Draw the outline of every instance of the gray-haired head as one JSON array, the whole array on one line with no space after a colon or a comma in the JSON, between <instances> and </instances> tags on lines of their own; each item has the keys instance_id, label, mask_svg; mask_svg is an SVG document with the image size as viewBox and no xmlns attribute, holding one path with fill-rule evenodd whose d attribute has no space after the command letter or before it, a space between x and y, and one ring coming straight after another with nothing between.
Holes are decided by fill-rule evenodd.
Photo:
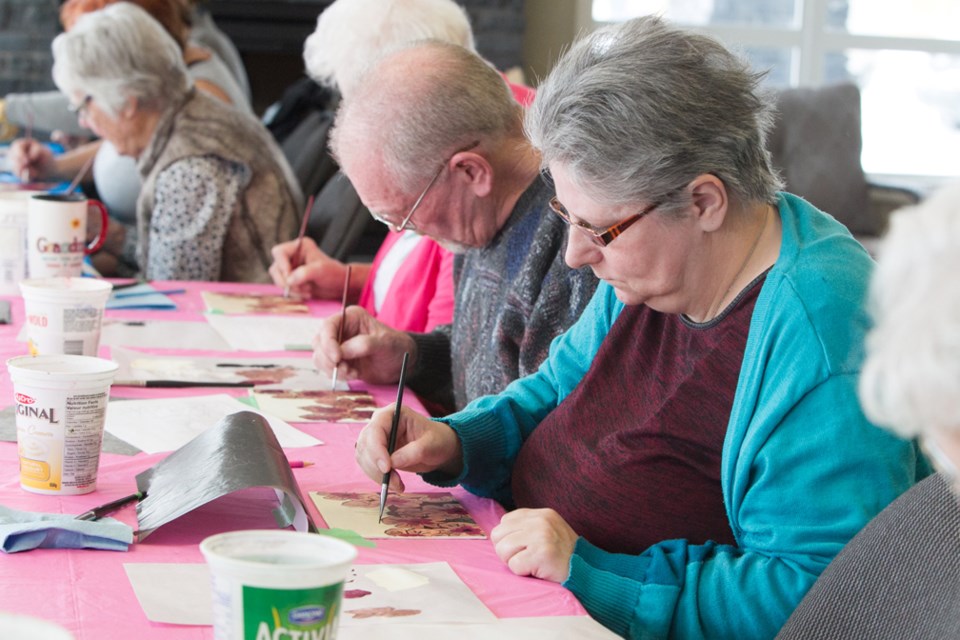
<instances>
[{"instance_id":1,"label":"gray-haired head","mask_svg":"<svg viewBox=\"0 0 960 640\"><path fill-rule=\"evenodd\" d=\"M721 178L733 198L742 202L773 202L781 183L771 167L764 141L773 119L770 99L757 90L762 74L753 73L744 62L711 38L674 27L655 17L644 17L603 28L574 44L538 88L537 97L527 113L526 128L533 145L542 151L544 165L558 163L563 165L581 190L596 201L614 205L663 200L662 212L686 204L685 195L677 191L698 175L709 173Z\"/></svg>"},{"instance_id":2,"label":"gray-haired head","mask_svg":"<svg viewBox=\"0 0 960 640\"><path fill-rule=\"evenodd\" d=\"M405 191L419 189L436 171L445 157L477 140L494 145L508 139L516 139L524 143L522 125L522 108L514 99L503 77L475 53L456 45L432 40L412 43L387 55L363 75L355 95L341 104L331 136L331 149L335 157L342 158L348 148L359 148L377 150L389 173Z\"/></svg>"},{"instance_id":3,"label":"gray-haired head","mask_svg":"<svg viewBox=\"0 0 960 640\"><path fill-rule=\"evenodd\" d=\"M956 276L960 271L960 186L960 181L942 189L917 206L900 210L892 216L889 231L882 243L870 290L870 308L875 324L867 336L867 357L862 369L859 390L865 414L875 422L895 430L906 437L913 437L932 430L960 431L960 287Z\"/></svg>"},{"instance_id":4,"label":"gray-haired head","mask_svg":"<svg viewBox=\"0 0 960 640\"><path fill-rule=\"evenodd\" d=\"M92 96L100 107L114 118L130 98L137 99L138 108L162 110L168 105L181 99L191 85L179 46L157 21L141 8L129 2L120 2L81 16L71 30L56 37L52 45L54 59L53 78L59 89L68 96L83 94Z\"/></svg>"},{"instance_id":5,"label":"gray-haired head","mask_svg":"<svg viewBox=\"0 0 960 640\"><path fill-rule=\"evenodd\" d=\"M353 92L363 71L385 53L411 41L433 39L451 43L474 51L474 42L468 16L464 10L452 0L336 0L319 15L315 31L306 39L303 56L308 74L319 83L338 88L344 97Z\"/></svg>"}]
</instances>

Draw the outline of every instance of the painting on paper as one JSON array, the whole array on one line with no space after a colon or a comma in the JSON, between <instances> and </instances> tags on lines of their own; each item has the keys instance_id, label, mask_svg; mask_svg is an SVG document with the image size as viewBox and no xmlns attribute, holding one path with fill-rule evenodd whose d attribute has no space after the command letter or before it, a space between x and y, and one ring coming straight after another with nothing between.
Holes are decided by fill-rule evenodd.
<instances>
[{"instance_id":1,"label":"painting on paper","mask_svg":"<svg viewBox=\"0 0 960 640\"><path fill-rule=\"evenodd\" d=\"M350 569L344 584L343 606L339 624L345 627L406 623L418 624L465 623L493 623L496 618L445 561L432 563L393 565L358 565Z\"/></svg>"},{"instance_id":2,"label":"painting on paper","mask_svg":"<svg viewBox=\"0 0 960 640\"><path fill-rule=\"evenodd\" d=\"M382 522L378 522L379 506L379 493L338 493L310 492L311 496L321 516L330 528L348 529L365 538L486 538L485 533L459 501L450 492L390 494Z\"/></svg>"},{"instance_id":3,"label":"painting on paper","mask_svg":"<svg viewBox=\"0 0 960 640\"><path fill-rule=\"evenodd\" d=\"M216 292L203 291L202 296L207 309L210 313L231 314L309 314L309 308L301 298L293 296L286 298L278 294L242 293Z\"/></svg>"},{"instance_id":4,"label":"painting on paper","mask_svg":"<svg viewBox=\"0 0 960 640\"><path fill-rule=\"evenodd\" d=\"M191 382L212 382L232 384L249 382L257 386L267 385L277 388L330 388L330 377L317 371L310 358L271 358L199 357L150 354L114 346L111 351L111 357L120 367L116 378L124 380L173 380ZM344 384L342 388L349 388Z\"/></svg>"},{"instance_id":5,"label":"painting on paper","mask_svg":"<svg viewBox=\"0 0 960 640\"><path fill-rule=\"evenodd\" d=\"M378 407L372 395L365 391L329 391L329 383L323 390L313 389L257 389L251 393L260 409L290 422L334 422L367 423Z\"/></svg>"}]
</instances>

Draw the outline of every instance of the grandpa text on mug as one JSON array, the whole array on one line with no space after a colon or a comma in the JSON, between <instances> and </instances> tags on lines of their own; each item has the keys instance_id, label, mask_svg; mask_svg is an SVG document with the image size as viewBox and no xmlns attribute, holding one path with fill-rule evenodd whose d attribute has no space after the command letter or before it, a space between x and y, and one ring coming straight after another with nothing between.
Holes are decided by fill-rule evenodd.
<instances>
[{"instance_id":1,"label":"grandpa text on mug","mask_svg":"<svg viewBox=\"0 0 960 640\"><path fill-rule=\"evenodd\" d=\"M76 194L43 194L30 197L28 220L28 251L29 275L33 278L58 277L76 277L81 275L84 255L95 252L101 247L106 236L108 220L107 210L101 202ZM99 209L101 220L100 233L88 246L86 242L87 214L89 205Z\"/></svg>"}]
</instances>

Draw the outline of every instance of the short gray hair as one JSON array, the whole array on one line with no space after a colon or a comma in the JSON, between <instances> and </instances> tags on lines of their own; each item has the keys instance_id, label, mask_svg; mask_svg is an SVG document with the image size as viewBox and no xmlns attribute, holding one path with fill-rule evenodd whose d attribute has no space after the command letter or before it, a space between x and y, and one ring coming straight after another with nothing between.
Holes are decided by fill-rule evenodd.
<instances>
[{"instance_id":1,"label":"short gray hair","mask_svg":"<svg viewBox=\"0 0 960 640\"><path fill-rule=\"evenodd\" d=\"M345 149L358 146L378 150L390 174L405 191L419 190L449 154L478 140L495 143L514 138L524 143L522 127L522 107L515 101L505 80L480 57L462 47L439 41L422 41L407 46L386 56L364 76L355 96L341 104L331 136L331 149L335 157L341 158ZM417 69L410 71L410 60L419 56Z\"/></svg>"},{"instance_id":2,"label":"short gray hair","mask_svg":"<svg viewBox=\"0 0 960 640\"><path fill-rule=\"evenodd\" d=\"M899 210L892 217L889 231L882 243L870 290L870 309L876 324L867 335L867 357L862 369L859 390L865 414L872 420L909 438L933 430L960 430L960 283L956 280L960 269L960 181L936 192L920 205Z\"/></svg>"},{"instance_id":3,"label":"short gray hair","mask_svg":"<svg viewBox=\"0 0 960 640\"><path fill-rule=\"evenodd\" d=\"M459 45L474 51L474 41L468 16L464 10L452 0L336 0L319 15L315 31L306 39L303 54L307 72L316 82L339 89L343 96L353 92L363 71L383 54L401 45L415 40L434 39Z\"/></svg>"},{"instance_id":4,"label":"short gray hair","mask_svg":"<svg viewBox=\"0 0 960 640\"><path fill-rule=\"evenodd\" d=\"M683 195L670 196L698 175L710 172L722 180L734 199L773 203L782 184L772 169L765 139L773 121L772 100L757 90L763 75L752 72L745 63L712 38L670 26L659 18L648 16L603 28L575 43L540 86L526 119L527 134L542 153L544 166L554 162L564 165L579 188L599 202L615 205L664 200L663 211L687 203Z\"/></svg>"},{"instance_id":5,"label":"short gray hair","mask_svg":"<svg viewBox=\"0 0 960 640\"><path fill-rule=\"evenodd\" d=\"M91 95L111 117L116 117L128 98L135 98L140 106L160 110L181 98L192 85L185 66L181 49L167 31L143 9L129 2L120 2L81 16L71 30L56 37L52 45L54 59L53 78L59 89L67 95L78 93Z\"/></svg>"}]
</instances>

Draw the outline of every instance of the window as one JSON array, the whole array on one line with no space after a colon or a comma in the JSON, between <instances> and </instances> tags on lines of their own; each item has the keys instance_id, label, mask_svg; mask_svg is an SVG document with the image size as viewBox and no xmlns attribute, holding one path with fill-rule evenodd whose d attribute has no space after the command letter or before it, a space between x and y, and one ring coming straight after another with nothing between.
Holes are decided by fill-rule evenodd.
<instances>
[{"instance_id":1,"label":"window","mask_svg":"<svg viewBox=\"0 0 960 640\"><path fill-rule=\"evenodd\" d=\"M862 162L866 171L875 176L960 176L960 55L960 2L953 0L734 0L583 0L591 3L592 26L652 13L711 34L747 57L756 68L769 70L766 82L772 87L815 86L852 80L860 87L862 96L863 145Z\"/></svg>"}]
</instances>

